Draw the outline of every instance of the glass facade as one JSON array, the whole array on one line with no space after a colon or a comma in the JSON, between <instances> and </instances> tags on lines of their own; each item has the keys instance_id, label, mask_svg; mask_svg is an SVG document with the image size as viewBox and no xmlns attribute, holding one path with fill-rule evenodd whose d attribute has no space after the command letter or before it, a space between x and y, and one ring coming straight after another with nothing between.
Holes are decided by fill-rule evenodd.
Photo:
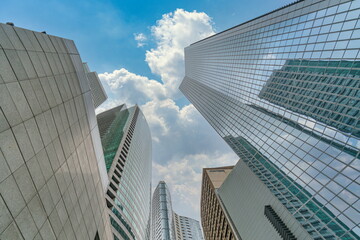
<instances>
[{"instance_id":1,"label":"glass facade","mask_svg":"<svg viewBox=\"0 0 360 240\"><path fill-rule=\"evenodd\" d=\"M359 171L360 127L359 121L360 101L359 55L360 41L360 1L315 1L297 1L297 2L195 43L185 49L186 75L181 85L180 89L253 172L259 177L308 232L310 236L316 239L359 239L360 231L360 199Z\"/></svg>"},{"instance_id":2,"label":"glass facade","mask_svg":"<svg viewBox=\"0 0 360 240\"><path fill-rule=\"evenodd\" d=\"M102 145L104 154L104 156L107 172L109 171L114 159L118 149L124 133L124 127L127 122L129 114L129 110L123 105L122 105L110 111L107 111L98 115L97 118Z\"/></svg>"},{"instance_id":3,"label":"glass facade","mask_svg":"<svg viewBox=\"0 0 360 240\"><path fill-rule=\"evenodd\" d=\"M146 239L150 215L151 185L151 137L148 125L144 116L138 106L127 108L123 104L98 115L97 117L106 166L110 182L107 190L106 199L107 205L109 209L110 221L113 228L114 238L123 239Z\"/></svg>"},{"instance_id":4,"label":"glass facade","mask_svg":"<svg viewBox=\"0 0 360 240\"><path fill-rule=\"evenodd\" d=\"M152 205L152 213L151 240L175 240L175 234L173 214L171 199L169 189L164 181L160 181L154 192L153 196Z\"/></svg>"}]
</instances>

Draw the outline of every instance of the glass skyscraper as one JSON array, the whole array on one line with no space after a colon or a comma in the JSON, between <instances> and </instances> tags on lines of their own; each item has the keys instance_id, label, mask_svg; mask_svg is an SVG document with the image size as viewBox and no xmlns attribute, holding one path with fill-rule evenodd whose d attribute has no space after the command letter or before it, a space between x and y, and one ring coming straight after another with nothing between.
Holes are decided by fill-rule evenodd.
<instances>
[{"instance_id":1,"label":"glass skyscraper","mask_svg":"<svg viewBox=\"0 0 360 240\"><path fill-rule=\"evenodd\" d=\"M114 239L123 239L127 240L140 239L146 239L149 231L151 192L151 178L152 150L150 130L143 114L138 106L127 108L124 104L96 115L104 154L105 163L110 182L106 194L106 201L110 218Z\"/></svg>"},{"instance_id":2,"label":"glass skyscraper","mask_svg":"<svg viewBox=\"0 0 360 240\"><path fill-rule=\"evenodd\" d=\"M153 194L152 207L151 239L154 240L175 240L175 232L172 206L170 193L168 187L164 181L160 181Z\"/></svg>"},{"instance_id":3,"label":"glass skyscraper","mask_svg":"<svg viewBox=\"0 0 360 240\"><path fill-rule=\"evenodd\" d=\"M173 210L172 205L170 192L168 187L165 181L160 181L155 190L153 194L152 202L151 217L151 240L186 240L190 239L197 240L201 240L203 239L201 230L199 222L197 220L176 214Z\"/></svg>"},{"instance_id":4,"label":"glass skyscraper","mask_svg":"<svg viewBox=\"0 0 360 240\"><path fill-rule=\"evenodd\" d=\"M212 36L195 43L185 49L185 76L180 89L237 154L241 159L229 177L236 174L240 166L246 166L266 185L268 189L306 231L312 239L359 239L360 209L359 161L360 147L360 76L359 54L360 44L360 1L330 1L310 0L296 2ZM229 194L225 194L227 179L219 190L219 195L225 205L233 201ZM229 211L230 216L237 211Z\"/></svg>"}]
</instances>

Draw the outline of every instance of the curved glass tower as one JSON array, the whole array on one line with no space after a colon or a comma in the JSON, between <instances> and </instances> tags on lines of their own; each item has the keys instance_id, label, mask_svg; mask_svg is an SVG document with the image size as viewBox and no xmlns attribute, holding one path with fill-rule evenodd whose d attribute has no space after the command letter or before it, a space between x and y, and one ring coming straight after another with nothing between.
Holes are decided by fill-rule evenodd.
<instances>
[{"instance_id":1,"label":"curved glass tower","mask_svg":"<svg viewBox=\"0 0 360 240\"><path fill-rule=\"evenodd\" d=\"M152 233L151 240L175 240L175 233L174 224L173 213L170 194L168 187L164 181L160 181L154 192L153 196L152 205L152 220L151 235Z\"/></svg>"},{"instance_id":2,"label":"curved glass tower","mask_svg":"<svg viewBox=\"0 0 360 240\"><path fill-rule=\"evenodd\" d=\"M359 161L360 149L360 61L359 57L360 43L360 1L315 1L299 1L195 43L185 49L186 76L179 88L238 155L244 163L293 217L287 220L290 226L296 220L312 239L359 239L360 209ZM230 206L228 210L230 215L239 214L231 194L223 195L226 191L220 189L219 194L224 204ZM240 169L240 162L235 168L229 179ZM269 217L283 214L275 209L275 213L270 213ZM268 205L267 210L275 207Z\"/></svg>"},{"instance_id":3,"label":"curved glass tower","mask_svg":"<svg viewBox=\"0 0 360 240\"><path fill-rule=\"evenodd\" d=\"M108 188L106 196L106 200L109 210L110 220L112 227L114 239L146 239L149 224L151 193L151 166L152 160L151 156L152 152L151 137L149 128L145 118L138 105L127 109L125 105L121 105L100 114L97 117L106 166L110 182Z\"/></svg>"}]
</instances>

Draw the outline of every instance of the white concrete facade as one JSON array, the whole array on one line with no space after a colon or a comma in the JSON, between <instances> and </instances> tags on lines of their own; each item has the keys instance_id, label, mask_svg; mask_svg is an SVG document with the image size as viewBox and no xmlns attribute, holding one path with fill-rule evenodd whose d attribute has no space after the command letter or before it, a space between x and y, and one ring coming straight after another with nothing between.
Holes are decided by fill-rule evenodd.
<instances>
[{"instance_id":1,"label":"white concrete facade","mask_svg":"<svg viewBox=\"0 0 360 240\"><path fill-rule=\"evenodd\" d=\"M97 151L100 140L95 133L98 132L94 109L91 98L91 94L79 54L73 41L0 23L0 239L93 239L97 237L101 239L112 239L105 203L104 190L107 174L98 167L104 165L103 156Z\"/></svg>"}]
</instances>

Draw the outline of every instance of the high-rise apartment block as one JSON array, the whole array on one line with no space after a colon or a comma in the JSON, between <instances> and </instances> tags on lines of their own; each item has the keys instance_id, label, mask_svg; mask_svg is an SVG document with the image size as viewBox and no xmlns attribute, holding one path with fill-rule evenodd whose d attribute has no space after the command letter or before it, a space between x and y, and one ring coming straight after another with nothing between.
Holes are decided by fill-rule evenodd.
<instances>
[{"instance_id":1,"label":"high-rise apartment block","mask_svg":"<svg viewBox=\"0 0 360 240\"><path fill-rule=\"evenodd\" d=\"M106 168L108 174L109 182L106 194L106 201L114 238L115 240L120 239L130 240L139 239L146 239L149 237L150 225L151 179L152 153L151 136L149 127L143 114L138 106L127 108L124 104L97 115L97 119L103 150Z\"/></svg>"},{"instance_id":2,"label":"high-rise apartment block","mask_svg":"<svg viewBox=\"0 0 360 240\"><path fill-rule=\"evenodd\" d=\"M202 240L204 239L202 233L202 232L199 221L196 220L185 216L181 216L174 212L173 217L174 219L175 237L176 240Z\"/></svg>"},{"instance_id":3,"label":"high-rise apartment block","mask_svg":"<svg viewBox=\"0 0 360 240\"><path fill-rule=\"evenodd\" d=\"M223 239L229 240L236 239L235 230L232 226L231 218L229 219L225 209L223 207L219 198L216 193L216 192L222 184L233 168L233 165L228 167L210 168L204 168L203 171L202 181L201 200L201 216L202 224L204 235L206 240L210 240Z\"/></svg>"},{"instance_id":4,"label":"high-rise apartment block","mask_svg":"<svg viewBox=\"0 0 360 240\"><path fill-rule=\"evenodd\" d=\"M81 59L73 41L16 27L11 24L0 24L0 239L108 239L112 239L104 192L106 188L107 178L92 96L88 79L84 71Z\"/></svg>"},{"instance_id":5,"label":"high-rise apartment block","mask_svg":"<svg viewBox=\"0 0 360 240\"><path fill-rule=\"evenodd\" d=\"M192 44L185 49L185 59L186 75L180 87L181 90L241 159L216 193L233 223L240 239L277 239L294 237L300 239L359 239L360 231L359 169L360 139L360 94L359 60L360 40L360 1L309 0L299 1Z\"/></svg>"}]
</instances>

